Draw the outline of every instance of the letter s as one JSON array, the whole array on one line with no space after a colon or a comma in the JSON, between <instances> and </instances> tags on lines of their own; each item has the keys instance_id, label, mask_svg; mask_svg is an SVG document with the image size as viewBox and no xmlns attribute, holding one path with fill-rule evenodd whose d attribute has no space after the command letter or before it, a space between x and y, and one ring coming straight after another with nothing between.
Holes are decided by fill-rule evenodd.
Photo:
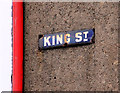
<instances>
[{"instance_id":1,"label":"letter s","mask_svg":"<svg viewBox=\"0 0 120 93\"><path fill-rule=\"evenodd\" d=\"M76 39L74 40L77 42L81 42L82 40L82 35L81 37L82 34L83 33L79 32L75 34Z\"/></svg>"}]
</instances>

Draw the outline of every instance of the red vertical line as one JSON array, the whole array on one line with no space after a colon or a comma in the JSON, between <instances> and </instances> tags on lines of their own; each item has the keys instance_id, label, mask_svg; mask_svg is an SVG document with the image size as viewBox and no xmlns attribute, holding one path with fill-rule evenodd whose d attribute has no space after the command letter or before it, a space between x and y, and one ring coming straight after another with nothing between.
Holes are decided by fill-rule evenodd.
<instances>
[{"instance_id":1,"label":"red vertical line","mask_svg":"<svg viewBox=\"0 0 120 93\"><path fill-rule=\"evenodd\" d=\"M23 2L13 2L13 69L12 84L12 91L23 91Z\"/></svg>"}]
</instances>

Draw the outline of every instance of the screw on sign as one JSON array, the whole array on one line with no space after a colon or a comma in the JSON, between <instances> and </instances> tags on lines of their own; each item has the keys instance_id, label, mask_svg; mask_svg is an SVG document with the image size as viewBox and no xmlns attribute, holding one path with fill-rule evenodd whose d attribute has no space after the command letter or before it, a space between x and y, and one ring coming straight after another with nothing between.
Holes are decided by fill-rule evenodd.
<instances>
[{"instance_id":1,"label":"screw on sign","mask_svg":"<svg viewBox=\"0 0 120 93\"><path fill-rule=\"evenodd\" d=\"M81 30L75 31L70 31L58 33L53 34L39 35L39 49L47 49L59 47L74 46L72 45L87 44L94 43L95 33L95 29L91 29L89 30L85 30L79 31Z\"/></svg>"}]
</instances>

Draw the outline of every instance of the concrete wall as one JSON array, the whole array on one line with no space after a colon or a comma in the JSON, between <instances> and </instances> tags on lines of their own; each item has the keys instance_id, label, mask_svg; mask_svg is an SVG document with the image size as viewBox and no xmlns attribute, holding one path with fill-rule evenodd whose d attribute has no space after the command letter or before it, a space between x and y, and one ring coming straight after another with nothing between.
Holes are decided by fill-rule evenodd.
<instances>
[{"instance_id":1,"label":"concrete wall","mask_svg":"<svg viewBox=\"0 0 120 93\"><path fill-rule=\"evenodd\" d=\"M56 91L54 90L63 91L108 91L112 90L117 91L118 89L118 9L118 3L39 3L41 2L34 3L26 2L24 12L25 10L25 25L24 23L25 29L25 64L24 69L25 67L24 80L24 90L29 91L45 91L49 90ZM38 49L38 34L46 34L58 32L77 30L88 29L92 29L90 28L95 28L95 44L83 46L64 48L49 50L44 50L40 52Z\"/></svg>"}]
</instances>

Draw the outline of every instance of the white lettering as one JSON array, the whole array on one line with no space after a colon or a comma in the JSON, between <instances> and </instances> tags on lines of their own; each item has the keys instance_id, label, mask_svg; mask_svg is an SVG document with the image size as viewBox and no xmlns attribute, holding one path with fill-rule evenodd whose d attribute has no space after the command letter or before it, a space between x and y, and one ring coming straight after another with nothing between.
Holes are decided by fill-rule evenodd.
<instances>
[{"instance_id":1,"label":"white lettering","mask_svg":"<svg viewBox=\"0 0 120 93\"><path fill-rule=\"evenodd\" d=\"M52 36L52 45L55 45L55 36Z\"/></svg>"},{"instance_id":2,"label":"white lettering","mask_svg":"<svg viewBox=\"0 0 120 93\"><path fill-rule=\"evenodd\" d=\"M88 39L86 39L87 38L88 30L87 32L83 32L83 34L85 34L85 39L83 41L88 41Z\"/></svg>"},{"instance_id":3,"label":"white lettering","mask_svg":"<svg viewBox=\"0 0 120 93\"><path fill-rule=\"evenodd\" d=\"M44 46L46 46L48 44L49 47L51 45L49 41L49 40L51 36L46 37L48 38L44 37Z\"/></svg>"},{"instance_id":4,"label":"white lettering","mask_svg":"<svg viewBox=\"0 0 120 93\"><path fill-rule=\"evenodd\" d=\"M62 44L63 37L62 33L59 37L59 35L57 35L57 44Z\"/></svg>"},{"instance_id":5,"label":"white lettering","mask_svg":"<svg viewBox=\"0 0 120 93\"><path fill-rule=\"evenodd\" d=\"M75 37L78 38L74 41L79 42L83 41L82 40L82 36L79 35L83 35L81 34L83 33L79 32L75 34Z\"/></svg>"},{"instance_id":6,"label":"white lettering","mask_svg":"<svg viewBox=\"0 0 120 93\"><path fill-rule=\"evenodd\" d=\"M69 43L70 41L70 34L66 34L65 37L65 43Z\"/></svg>"}]
</instances>

